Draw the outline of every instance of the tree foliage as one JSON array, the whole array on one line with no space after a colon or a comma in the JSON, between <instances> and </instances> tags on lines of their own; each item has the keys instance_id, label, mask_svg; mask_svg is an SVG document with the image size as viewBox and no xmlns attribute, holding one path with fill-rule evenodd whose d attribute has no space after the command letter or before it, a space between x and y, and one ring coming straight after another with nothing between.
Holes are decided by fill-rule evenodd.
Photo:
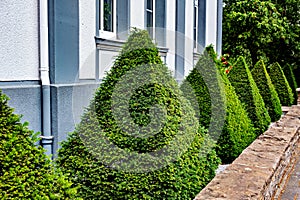
<instances>
[{"instance_id":1,"label":"tree foliage","mask_svg":"<svg viewBox=\"0 0 300 200\"><path fill-rule=\"evenodd\" d=\"M0 193L1 199L75 199L76 189L71 187L72 184L63 176L57 171L55 172L49 158L44 154L45 150L40 146L36 146L35 144L38 140L37 135L28 129L28 123L21 124L19 116L13 113L13 109L8 106L8 97L0 91Z\"/></svg>"},{"instance_id":2,"label":"tree foliage","mask_svg":"<svg viewBox=\"0 0 300 200\"><path fill-rule=\"evenodd\" d=\"M271 79L262 60L260 60L260 61L256 63L254 67L251 71L253 77L259 90L269 114L273 122L279 120L282 114L280 100L273 84L272 83Z\"/></svg>"},{"instance_id":3,"label":"tree foliage","mask_svg":"<svg viewBox=\"0 0 300 200\"><path fill-rule=\"evenodd\" d=\"M236 57L244 55L244 51L249 50L252 59L252 63L256 63L263 55L271 59L280 54L275 53L278 46L288 43L291 36L287 29L289 24L286 18L282 16L275 4L269 1L253 0L239 0L235 1L227 0L224 8L223 29L223 53L228 53Z\"/></svg>"},{"instance_id":4,"label":"tree foliage","mask_svg":"<svg viewBox=\"0 0 300 200\"><path fill-rule=\"evenodd\" d=\"M287 64L283 67L283 71L289 84L294 95L293 102L295 105L297 101L297 94L296 90L297 88L297 84L295 76L291 65Z\"/></svg>"},{"instance_id":5,"label":"tree foliage","mask_svg":"<svg viewBox=\"0 0 300 200\"><path fill-rule=\"evenodd\" d=\"M279 63L275 62L277 63L273 63L269 68L270 68L270 72L269 72L272 82L274 85L280 99L281 105L286 106L290 106L292 105L294 101L293 98L294 98L292 90Z\"/></svg>"},{"instance_id":6,"label":"tree foliage","mask_svg":"<svg viewBox=\"0 0 300 200\"><path fill-rule=\"evenodd\" d=\"M262 97L249 69L243 57L239 57L233 66L233 68L229 74L228 73L228 78L233 86L240 100L243 104L246 111L249 117L252 121L254 126L257 130L257 135L263 133L268 127L271 121L271 119L266 108Z\"/></svg>"},{"instance_id":7,"label":"tree foliage","mask_svg":"<svg viewBox=\"0 0 300 200\"><path fill-rule=\"evenodd\" d=\"M191 199L211 180L220 161L212 147L212 142L205 136L203 128L199 128L195 113L187 100L183 96L167 67L163 65L157 49L151 40L147 32L134 29L116 60L111 70L104 79L89 106L86 110L79 125L60 149L57 163L79 189L79 196L85 199ZM156 124L161 122L158 115L152 115L158 111L151 109L157 105L163 106L165 121L162 127L154 134L144 138L143 131L152 132ZM134 90L133 94L127 99L127 90ZM142 68L140 76L134 73ZM145 81L145 77L150 77L151 83ZM131 131L136 124L137 131ZM126 87L120 87L120 83L124 83ZM117 105L114 101L120 101ZM153 170L156 166L162 166ZM129 115L125 114L129 110ZM118 115L113 114L117 111ZM139 83L143 83L138 87Z\"/></svg>"},{"instance_id":8,"label":"tree foliage","mask_svg":"<svg viewBox=\"0 0 300 200\"><path fill-rule=\"evenodd\" d=\"M215 63L213 67L218 71L221 76L222 86L224 87L225 99L224 101L226 109L226 116L223 128L219 138L218 137L216 151L218 156L221 158L223 163L231 163L234 159L238 157L243 150L256 138L255 129L253 125L235 91L234 88L229 81L227 75L231 73L232 67L230 63L226 60L226 56L220 58L219 60L212 46L206 48L211 58ZM222 92L221 90L218 92Z\"/></svg>"},{"instance_id":9,"label":"tree foliage","mask_svg":"<svg viewBox=\"0 0 300 200\"><path fill-rule=\"evenodd\" d=\"M223 163L231 163L256 137L255 130L250 119L248 118L247 114L237 96L226 75L225 75L228 69L223 69L221 61L218 60L212 46L209 46L200 57L194 69L190 73L181 86L185 96L192 104L195 109L199 109L199 123L208 128L210 128L211 124L215 120L222 120L223 125L219 122L221 129L216 130L215 128L211 129L208 133L210 135L216 140L217 144L216 148L217 154L221 159ZM226 111L223 118L214 119L212 116L215 111L218 115L222 115L222 110ZM193 91L188 91L190 84ZM197 98L195 98L190 94L195 94ZM215 98L219 101L214 102Z\"/></svg>"}]
</instances>

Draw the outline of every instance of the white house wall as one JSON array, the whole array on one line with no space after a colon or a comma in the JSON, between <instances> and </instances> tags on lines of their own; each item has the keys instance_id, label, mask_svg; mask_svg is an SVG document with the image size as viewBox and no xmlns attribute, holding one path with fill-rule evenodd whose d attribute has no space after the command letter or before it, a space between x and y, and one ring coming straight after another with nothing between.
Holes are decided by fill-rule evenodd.
<instances>
[{"instance_id":1,"label":"white house wall","mask_svg":"<svg viewBox=\"0 0 300 200\"><path fill-rule=\"evenodd\" d=\"M103 79L107 71L108 72L110 70L113 65L115 58L118 54L118 52L110 51L100 50L99 53L99 79Z\"/></svg>"},{"instance_id":2,"label":"white house wall","mask_svg":"<svg viewBox=\"0 0 300 200\"><path fill-rule=\"evenodd\" d=\"M96 64L95 59L96 61L96 47L95 43L96 27L95 29L96 23L96 1L98 0L85 0L83 1L78 1L79 3L79 15L80 19L79 30L79 79L95 79L96 75L96 69L95 71Z\"/></svg>"},{"instance_id":3,"label":"white house wall","mask_svg":"<svg viewBox=\"0 0 300 200\"><path fill-rule=\"evenodd\" d=\"M217 0L206 0L206 46L212 44L216 51L217 39Z\"/></svg>"},{"instance_id":4,"label":"white house wall","mask_svg":"<svg viewBox=\"0 0 300 200\"><path fill-rule=\"evenodd\" d=\"M136 27L142 29L146 28L145 27L145 1L143 0L131 0L130 5L130 27Z\"/></svg>"},{"instance_id":5,"label":"white house wall","mask_svg":"<svg viewBox=\"0 0 300 200\"><path fill-rule=\"evenodd\" d=\"M174 0L166 0L166 45L168 48L168 52L166 58L166 63L169 68L173 73L174 76L175 74L175 61L176 45L174 41L176 40L176 36L175 32L176 28L176 1Z\"/></svg>"},{"instance_id":6,"label":"white house wall","mask_svg":"<svg viewBox=\"0 0 300 200\"><path fill-rule=\"evenodd\" d=\"M1 21L0 36L0 81L9 81L32 80L39 80L39 57L38 14L38 6L36 0L25 0L19 1L1 0L0 7L0 17Z\"/></svg>"},{"instance_id":7,"label":"white house wall","mask_svg":"<svg viewBox=\"0 0 300 200\"><path fill-rule=\"evenodd\" d=\"M193 27L194 11L193 13L194 7L194 0L186 0L186 5L185 10L186 8L185 29L185 58L184 56L185 61L184 72L184 76L187 76L192 69L193 67L193 54L194 50L193 31Z\"/></svg>"}]
</instances>

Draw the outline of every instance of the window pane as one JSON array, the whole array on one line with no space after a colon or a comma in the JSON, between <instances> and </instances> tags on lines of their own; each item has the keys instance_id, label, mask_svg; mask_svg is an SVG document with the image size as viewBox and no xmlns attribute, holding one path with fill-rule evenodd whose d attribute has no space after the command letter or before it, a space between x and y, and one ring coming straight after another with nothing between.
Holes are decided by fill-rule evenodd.
<instances>
[{"instance_id":1,"label":"window pane","mask_svg":"<svg viewBox=\"0 0 300 200\"><path fill-rule=\"evenodd\" d=\"M152 38L153 36L153 31L152 33L153 29L153 13L152 12L148 12L147 10L146 14L147 12L147 28L149 33Z\"/></svg>"},{"instance_id":2,"label":"window pane","mask_svg":"<svg viewBox=\"0 0 300 200\"><path fill-rule=\"evenodd\" d=\"M147 12L147 27L153 27L153 13L149 12Z\"/></svg>"},{"instance_id":3,"label":"window pane","mask_svg":"<svg viewBox=\"0 0 300 200\"><path fill-rule=\"evenodd\" d=\"M147 0L147 9L152 10L153 10L153 0Z\"/></svg>"},{"instance_id":4,"label":"window pane","mask_svg":"<svg viewBox=\"0 0 300 200\"><path fill-rule=\"evenodd\" d=\"M113 32L113 0L104 0L104 17L103 15L104 23L104 31L108 31Z\"/></svg>"}]
</instances>

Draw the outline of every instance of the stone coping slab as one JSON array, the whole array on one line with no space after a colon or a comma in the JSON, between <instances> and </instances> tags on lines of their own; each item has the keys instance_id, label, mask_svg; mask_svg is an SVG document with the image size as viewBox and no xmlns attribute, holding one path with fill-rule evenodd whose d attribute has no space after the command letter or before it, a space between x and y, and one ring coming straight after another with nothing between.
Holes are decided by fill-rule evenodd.
<instances>
[{"instance_id":1,"label":"stone coping slab","mask_svg":"<svg viewBox=\"0 0 300 200\"><path fill-rule=\"evenodd\" d=\"M225 199L240 200L257 199L257 200L274 198L283 181L291 161L299 142L300 126L300 106L292 106L287 114L274 124L263 134L258 137L249 147L245 149L239 157L225 170L216 176L195 198L195 200L221 200Z\"/></svg>"}]
</instances>

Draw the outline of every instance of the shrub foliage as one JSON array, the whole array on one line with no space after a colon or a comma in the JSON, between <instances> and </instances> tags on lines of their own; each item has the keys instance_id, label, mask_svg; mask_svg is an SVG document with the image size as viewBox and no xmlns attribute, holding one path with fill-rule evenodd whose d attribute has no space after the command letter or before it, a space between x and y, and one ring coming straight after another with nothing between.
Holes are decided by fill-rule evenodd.
<instances>
[{"instance_id":1,"label":"shrub foliage","mask_svg":"<svg viewBox=\"0 0 300 200\"><path fill-rule=\"evenodd\" d=\"M253 77L260 92L260 93L263 98L264 102L272 121L276 121L280 119L282 112L281 107L280 100L273 84L272 83L271 79L262 60L260 60L260 61L256 63L254 67L251 71Z\"/></svg>"},{"instance_id":2,"label":"shrub foliage","mask_svg":"<svg viewBox=\"0 0 300 200\"><path fill-rule=\"evenodd\" d=\"M211 148L211 142L203 136L203 129L199 129L198 122L191 106L181 93L176 82L172 77L167 67L163 65L156 47L152 42L147 32L134 29L128 39L110 71L101 84L89 106L82 117L82 121L70 136L67 141L62 144L57 162L62 169L79 188L79 195L85 199L192 199L213 177L219 160L215 152L211 149L206 155L206 150ZM150 124L161 123L155 121L151 115L153 105L160 105L164 107L166 121L161 129L148 137L141 137L145 130L147 134L152 131L152 126L148 129L143 130ZM136 76L135 71L142 65L143 76ZM138 125L139 129L131 136L132 124ZM129 100L126 96L126 91L135 88ZM163 167L147 171L150 165ZM152 84L145 81L145 77L151 77ZM123 82L127 86L123 88L118 86ZM114 111L119 111L119 116L114 115ZM156 158L160 156L166 156L161 160ZM121 103L113 103L117 98ZM131 115L124 114L127 109ZM138 88L139 82L145 82ZM134 158L141 158L137 162ZM161 164L168 160L166 165ZM118 96L114 95L117 90ZM166 147L170 148L162 151ZM132 155L127 158L127 154ZM176 159L172 160L175 155Z\"/></svg>"},{"instance_id":3,"label":"shrub foliage","mask_svg":"<svg viewBox=\"0 0 300 200\"><path fill-rule=\"evenodd\" d=\"M197 105L192 107L200 110L199 122L208 128L211 122L215 120L211 118L212 111L222 115L222 108L225 112L224 118L219 118L219 120L223 120L223 123L219 133L208 133L219 136L216 138L217 144L216 150L219 157L220 157L223 163L231 163L255 138L255 132L252 124L236 95L226 76L221 77L218 68L221 64L218 59L211 45L206 50L200 57L195 67L188 76L181 87L184 92L184 94L193 104L197 103ZM192 102L194 99L189 97L190 91L186 92L186 85L187 81L189 85L191 85L197 98L197 102ZM210 98L217 98L219 101L211 103L214 99ZM217 129L209 129L213 132ZM210 79L206 78L210 75Z\"/></svg>"},{"instance_id":4,"label":"shrub foliage","mask_svg":"<svg viewBox=\"0 0 300 200\"><path fill-rule=\"evenodd\" d=\"M290 86L294 95L293 102L295 105L297 101L297 94L296 90L297 88L297 84L294 72L293 71L292 66L288 64L287 64L283 67L283 71Z\"/></svg>"},{"instance_id":5,"label":"shrub foliage","mask_svg":"<svg viewBox=\"0 0 300 200\"><path fill-rule=\"evenodd\" d=\"M0 193L1 199L73 199L76 192L76 188L71 188L71 184L65 177L58 173L53 171L53 167L49 160L44 153L45 151L41 146L37 147L34 142L37 142L37 134L33 134L33 131L28 129L28 123L21 124L19 115L13 114L13 109L8 106L8 97L0 92Z\"/></svg>"},{"instance_id":6,"label":"shrub foliage","mask_svg":"<svg viewBox=\"0 0 300 200\"><path fill-rule=\"evenodd\" d=\"M293 103L293 98L294 98L292 90L281 67L278 63L272 63L270 67L270 72L269 72L272 82L274 85L279 97L280 101L283 106L291 106Z\"/></svg>"},{"instance_id":7,"label":"shrub foliage","mask_svg":"<svg viewBox=\"0 0 300 200\"><path fill-rule=\"evenodd\" d=\"M218 140L218 145L216 150L217 154L221 158L223 162L227 163L231 163L234 159L238 157L247 146L251 144L256 137L255 130L251 121L248 116L246 111L243 107L233 87L230 83L226 76L223 76L226 98L226 120L220 137Z\"/></svg>"},{"instance_id":8,"label":"shrub foliage","mask_svg":"<svg viewBox=\"0 0 300 200\"><path fill-rule=\"evenodd\" d=\"M243 104L246 111L249 117L252 121L258 135L264 132L268 127L271 121L271 119L265 106L262 96L260 94L256 84L248 67L245 62L244 57L239 57L235 64L234 63L233 68L229 74L228 77L236 92L240 100Z\"/></svg>"}]
</instances>

